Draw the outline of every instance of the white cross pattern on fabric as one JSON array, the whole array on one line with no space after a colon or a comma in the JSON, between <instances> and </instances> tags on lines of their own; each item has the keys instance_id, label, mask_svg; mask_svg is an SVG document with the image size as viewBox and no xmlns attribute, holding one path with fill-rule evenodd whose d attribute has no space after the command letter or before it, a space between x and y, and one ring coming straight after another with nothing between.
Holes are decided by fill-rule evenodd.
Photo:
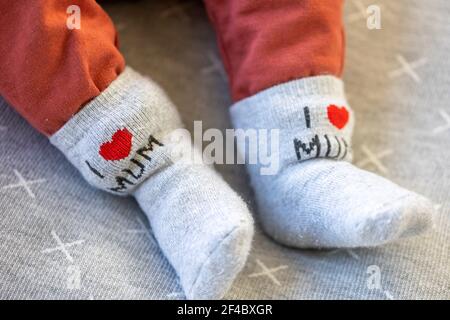
<instances>
[{"instance_id":1,"label":"white cross pattern on fabric","mask_svg":"<svg viewBox=\"0 0 450 320\"><path fill-rule=\"evenodd\" d=\"M185 299L185 296L183 292L173 292L166 295L166 297L170 299Z\"/></svg>"},{"instance_id":2,"label":"white cross pattern on fabric","mask_svg":"<svg viewBox=\"0 0 450 320\"><path fill-rule=\"evenodd\" d=\"M374 165L379 171L385 174L389 174L389 170L385 167L381 161L381 159L392 154L392 150L385 150L381 152L378 154L374 154L366 145L362 145L361 149L362 151L366 156L366 158L356 163L356 166L363 168L370 164Z\"/></svg>"},{"instance_id":3,"label":"white cross pattern on fabric","mask_svg":"<svg viewBox=\"0 0 450 320\"><path fill-rule=\"evenodd\" d=\"M420 59L410 63L408 63L404 57L400 55L397 55L397 59L400 64L401 64L401 68L394 70L389 73L389 77L391 78L395 78L405 74L409 75L416 83L420 83L421 79L414 69L416 69L426 64L428 59L424 58Z\"/></svg>"},{"instance_id":4,"label":"white cross pattern on fabric","mask_svg":"<svg viewBox=\"0 0 450 320\"><path fill-rule=\"evenodd\" d=\"M326 253L328 254L326 255L333 255L339 253L344 252L350 256L353 259L357 261L360 261L360 259L359 255L354 252L353 250L347 249L336 249Z\"/></svg>"},{"instance_id":5,"label":"white cross pattern on fabric","mask_svg":"<svg viewBox=\"0 0 450 320\"><path fill-rule=\"evenodd\" d=\"M125 30L127 26L125 23L119 22L121 23L116 23L115 26L117 31L120 32Z\"/></svg>"},{"instance_id":6,"label":"white cross pattern on fabric","mask_svg":"<svg viewBox=\"0 0 450 320\"><path fill-rule=\"evenodd\" d=\"M349 249L345 250L345 252L355 260L359 261L360 259L359 255L358 255L353 251Z\"/></svg>"},{"instance_id":7,"label":"white cross pattern on fabric","mask_svg":"<svg viewBox=\"0 0 450 320\"><path fill-rule=\"evenodd\" d=\"M137 223L138 221L139 227L140 228L134 229L128 229L125 231L131 234L141 234L146 236L150 240L154 243L157 244L157 243L154 237L150 228L147 228L147 227L143 221L139 218L136 218Z\"/></svg>"},{"instance_id":8,"label":"white cross pattern on fabric","mask_svg":"<svg viewBox=\"0 0 450 320\"><path fill-rule=\"evenodd\" d=\"M357 9L357 11L348 15L347 18L348 22L350 23L364 19L368 18L367 17L367 14L366 9L361 1L353 0L352 2Z\"/></svg>"},{"instance_id":9,"label":"white cross pattern on fabric","mask_svg":"<svg viewBox=\"0 0 450 320\"><path fill-rule=\"evenodd\" d=\"M273 268L269 268L262 262L258 259L256 259L256 262L263 271L262 272L254 273L247 276L250 278L258 277L262 276L266 276L274 283L279 286L281 286L281 284L274 274L275 273L281 270L287 269L288 267L289 266L283 265Z\"/></svg>"},{"instance_id":10,"label":"white cross pattern on fabric","mask_svg":"<svg viewBox=\"0 0 450 320\"><path fill-rule=\"evenodd\" d=\"M31 185L45 182L47 180L43 179L31 180L26 180L18 170L14 169L13 171L19 181L18 183L14 184L7 185L2 187L0 190L5 190L23 187L29 196L34 199L35 195L31 189L30 186Z\"/></svg>"},{"instance_id":11,"label":"white cross pattern on fabric","mask_svg":"<svg viewBox=\"0 0 450 320\"><path fill-rule=\"evenodd\" d=\"M387 299L392 300L394 300L394 297L393 296L389 291L385 290L384 293Z\"/></svg>"},{"instance_id":12,"label":"white cross pattern on fabric","mask_svg":"<svg viewBox=\"0 0 450 320\"><path fill-rule=\"evenodd\" d=\"M209 51L208 56L208 61L209 59L211 63L209 66L205 67L201 70L203 74L210 74L215 72L219 74L224 81L228 82L228 79L222 63L220 59L213 53Z\"/></svg>"},{"instance_id":13,"label":"white cross pattern on fabric","mask_svg":"<svg viewBox=\"0 0 450 320\"><path fill-rule=\"evenodd\" d=\"M0 124L0 132L3 131L7 131L8 128L5 126L1 126Z\"/></svg>"},{"instance_id":14,"label":"white cross pattern on fabric","mask_svg":"<svg viewBox=\"0 0 450 320\"><path fill-rule=\"evenodd\" d=\"M162 11L160 15L163 18L167 18L175 15L180 18L184 19L187 21L191 20L190 19L189 15L186 14L185 9L193 5L194 4L193 0L188 2L180 3L176 5L171 6L168 8Z\"/></svg>"},{"instance_id":15,"label":"white cross pattern on fabric","mask_svg":"<svg viewBox=\"0 0 450 320\"><path fill-rule=\"evenodd\" d=\"M442 126L436 128L432 131L433 135L436 135L446 131L450 130L450 116L445 110L441 109L439 109L439 113L445 122L446 123Z\"/></svg>"},{"instance_id":16,"label":"white cross pattern on fabric","mask_svg":"<svg viewBox=\"0 0 450 320\"><path fill-rule=\"evenodd\" d=\"M51 253L57 251L61 251L67 259L69 262L73 263L74 261L73 257L71 255L67 249L77 245L81 245L86 241L82 240L78 240L73 242L67 243L63 243L59 236L58 236L54 230L52 230L51 233L52 236L58 245L58 246L53 248L49 248L42 250L42 253Z\"/></svg>"}]
</instances>

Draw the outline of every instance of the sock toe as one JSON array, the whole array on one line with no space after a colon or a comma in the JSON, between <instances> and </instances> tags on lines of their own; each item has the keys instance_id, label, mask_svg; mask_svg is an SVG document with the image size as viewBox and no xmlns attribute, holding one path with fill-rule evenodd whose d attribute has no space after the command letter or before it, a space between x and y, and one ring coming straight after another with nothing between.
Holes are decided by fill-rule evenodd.
<instances>
[{"instance_id":1,"label":"sock toe","mask_svg":"<svg viewBox=\"0 0 450 320\"><path fill-rule=\"evenodd\" d=\"M253 232L253 219L245 203L225 182L217 173L207 166L181 162L177 162L168 168L153 176L140 187L134 195L148 217L156 238L163 252L173 266L179 277L181 285L188 299L220 299L225 294L244 265L250 249Z\"/></svg>"},{"instance_id":2,"label":"sock toe","mask_svg":"<svg viewBox=\"0 0 450 320\"><path fill-rule=\"evenodd\" d=\"M258 201L261 220L265 231L276 240L289 246L305 248L371 247L424 233L432 224L434 208L432 203L424 197L403 188L384 178L358 168L348 163L329 160L311 160L288 168L275 179L268 177L259 185L270 185L269 192L259 193Z\"/></svg>"},{"instance_id":3,"label":"sock toe","mask_svg":"<svg viewBox=\"0 0 450 320\"><path fill-rule=\"evenodd\" d=\"M236 276L244 266L251 247L251 243L253 234L253 223L249 220L241 220L240 224L222 239L218 243L202 265L196 278L190 289L186 290L186 295L188 299L221 299L231 286Z\"/></svg>"},{"instance_id":4,"label":"sock toe","mask_svg":"<svg viewBox=\"0 0 450 320\"><path fill-rule=\"evenodd\" d=\"M368 218L363 222L363 226L357 229L361 229L359 242L360 246L375 246L418 235L429 229L433 225L434 208L432 203L426 198L411 192L405 196L391 202L376 211L371 215L367 215Z\"/></svg>"}]
</instances>

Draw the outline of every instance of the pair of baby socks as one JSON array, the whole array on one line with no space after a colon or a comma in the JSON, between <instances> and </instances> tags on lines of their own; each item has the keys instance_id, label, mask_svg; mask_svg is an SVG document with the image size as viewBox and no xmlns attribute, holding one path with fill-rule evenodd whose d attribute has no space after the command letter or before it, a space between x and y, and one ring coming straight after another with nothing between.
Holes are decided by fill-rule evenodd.
<instances>
[{"instance_id":1,"label":"pair of baby socks","mask_svg":"<svg viewBox=\"0 0 450 320\"><path fill-rule=\"evenodd\" d=\"M189 140L175 138L173 133L182 127L178 112L162 90L149 79L141 76L130 68L126 69L105 91L89 103L57 132L50 139L93 186L115 194L134 196L147 216L159 246L177 273L188 299L217 299L224 295L245 263L250 249L253 233L253 220L245 203L211 167L190 160L192 147ZM262 175L258 164L247 165L258 203L258 217L267 233L283 244L304 248L345 247L374 246L421 232L431 224L432 206L425 198L404 189L383 178L350 165L353 115L346 101L341 80L330 76L320 76L293 81L273 87L235 104L230 111L235 128L279 130L279 150L271 150L279 155L280 169L272 175Z\"/></svg>"}]
</instances>

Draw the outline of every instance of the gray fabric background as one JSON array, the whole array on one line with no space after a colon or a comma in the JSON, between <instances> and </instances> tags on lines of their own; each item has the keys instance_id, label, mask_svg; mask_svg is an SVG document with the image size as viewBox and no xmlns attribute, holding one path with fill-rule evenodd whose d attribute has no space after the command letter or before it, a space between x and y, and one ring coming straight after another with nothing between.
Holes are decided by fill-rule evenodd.
<instances>
[{"instance_id":1,"label":"gray fabric background","mask_svg":"<svg viewBox=\"0 0 450 320\"><path fill-rule=\"evenodd\" d=\"M432 199L440 213L435 230L425 236L376 249L313 251L289 249L276 244L258 230L249 261L226 298L272 299L450 299L450 173L449 169L450 151L450 22L450 2L446 0L376 1L381 6L382 30L369 30L360 10L373 3L367 0L348 0L346 11L348 45L345 78L350 102L356 112L357 122L354 140L355 164L379 173ZM179 299L183 297L174 272L160 252L136 203L131 199L120 198L92 189L60 153L4 103L0 101L0 299L109 299ZM171 1L112 2L104 6L115 22L120 33L122 49L129 65L159 82L177 105L188 128L192 128L194 120L203 120L204 128L230 128L227 107L231 104L223 70L220 65L212 29L208 23L201 1ZM224 166L217 166L228 182L253 206L252 195L243 166ZM414 68L408 73L400 71L402 58ZM19 175L31 182L28 190L20 184ZM64 245L66 251L51 248L59 247L55 235ZM368 152L378 156L379 161L369 161Z\"/></svg>"}]
</instances>

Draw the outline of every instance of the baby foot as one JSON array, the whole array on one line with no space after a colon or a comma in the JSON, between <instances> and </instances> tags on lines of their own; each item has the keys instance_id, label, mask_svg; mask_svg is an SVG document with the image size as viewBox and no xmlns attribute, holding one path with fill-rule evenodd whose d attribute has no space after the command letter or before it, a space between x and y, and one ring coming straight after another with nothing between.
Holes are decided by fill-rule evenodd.
<instances>
[{"instance_id":1,"label":"baby foot","mask_svg":"<svg viewBox=\"0 0 450 320\"><path fill-rule=\"evenodd\" d=\"M158 244L178 275L182 286L188 299L219 299L224 295L243 266L249 253L253 231L253 221L245 204L216 172L205 165L188 162L184 152L191 149L190 141L173 139L173 134L182 127L177 111L161 89L150 80L128 68L103 92L90 102L50 139L81 172L87 181L94 186L117 195L134 195L148 218Z\"/></svg>"},{"instance_id":2,"label":"baby foot","mask_svg":"<svg viewBox=\"0 0 450 320\"><path fill-rule=\"evenodd\" d=\"M306 248L339 247L358 247L375 246L409 236L420 234L432 224L433 206L428 200L381 177L355 167L349 163L352 157L351 140L354 117L345 98L342 81L332 76L319 76L289 82L273 87L235 104L230 110L235 128L279 130L279 149L270 151L279 158L279 169L274 175L264 175L261 164L248 165L248 169L257 200L259 217L266 232L281 243L292 246ZM247 149L240 138L237 145L242 153ZM266 150L265 141L258 141L258 149Z\"/></svg>"}]
</instances>

